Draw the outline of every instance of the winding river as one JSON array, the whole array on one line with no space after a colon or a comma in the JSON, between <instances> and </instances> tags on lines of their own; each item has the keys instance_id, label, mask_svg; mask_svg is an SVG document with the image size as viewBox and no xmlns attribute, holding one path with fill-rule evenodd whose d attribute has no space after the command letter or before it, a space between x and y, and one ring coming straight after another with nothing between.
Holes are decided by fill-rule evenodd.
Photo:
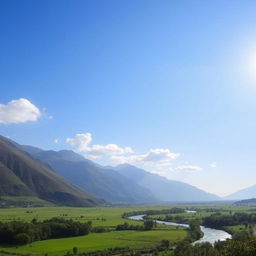
<instances>
[{"instance_id":1,"label":"winding river","mask_svg":"<svg viewBox=\"0 0 256 256\"><path fill-rule=\"evenodd\" d=\"M213 244L218 241L224 241L228 239L231 239L232 237L230 234L222 230L220 230L209 228L202 226L200 226L201 230L204 234L202 238L194 242L193 244L205 242L209 242L209 243ZM179 226L187 228L189 228L189 225L187 224L181 224L170 222L156 220L157 223L162 224L175 226ZM131 220L143 221L142 220L145 215L135 215L137 216L133 216L127 217Z\"/></svg>"}]
</instances>

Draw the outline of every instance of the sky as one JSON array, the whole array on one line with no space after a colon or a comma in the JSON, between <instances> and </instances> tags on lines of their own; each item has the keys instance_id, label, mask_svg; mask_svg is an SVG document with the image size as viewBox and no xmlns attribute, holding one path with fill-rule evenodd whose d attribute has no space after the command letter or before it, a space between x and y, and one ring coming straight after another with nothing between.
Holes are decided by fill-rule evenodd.
<instances>
[{"instance_id":1,"label":"sky","mask_svg":"<svg viewBox=\"0 0 256 256\"><path fill-rule=\"evenodd\" d=\"M224 196L243 188L256 184L256 35L256 2L248 0L185 1L145 0L78 0L74 1L70 0L0 0L0 133L22 144L32 145L45 149L71 149L103 165L116 165L122 163L129 163L169 178L186 182L213 193Z\"/></svg>"}]
</instances>

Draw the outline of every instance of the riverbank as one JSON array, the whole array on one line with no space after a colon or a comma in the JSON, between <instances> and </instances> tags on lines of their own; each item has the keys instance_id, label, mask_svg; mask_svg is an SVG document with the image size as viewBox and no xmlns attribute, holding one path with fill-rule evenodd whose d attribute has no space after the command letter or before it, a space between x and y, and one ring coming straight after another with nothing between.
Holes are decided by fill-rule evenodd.
<instances>
[{"instance_id":1,"label":"riverbank","mask_svg":"<svg viewBox=\"0 0 256 256\"><path fill-rule=\"evenodd\" d=\"M202 233L204 234L203 237L194 242L193 243L193 244L205 242L209 242L209 243L213 244L218 241L224 241L233 237L228 233L226 231L209 228L202 226L200 226ZM189 224L185 224L170 222L155 220L156 223L168 225L173 226L179 226L187 228L189 228ZM127 219L139 221L143 221L143 217L146 215L138 215L136 216L131 216Z\"/></svg>"}]
</instances>

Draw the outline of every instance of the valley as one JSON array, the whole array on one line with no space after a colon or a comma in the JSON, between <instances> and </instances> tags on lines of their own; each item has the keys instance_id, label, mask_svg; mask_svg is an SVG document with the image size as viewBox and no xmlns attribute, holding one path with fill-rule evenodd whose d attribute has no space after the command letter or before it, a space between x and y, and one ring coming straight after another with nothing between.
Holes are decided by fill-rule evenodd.
<instances>
[{"instance_id":1,"label":"valley","mask_svg":"<svg viewBox=\"0 0 256 256\"><path fill-rule=\"evenodd\" d=\"M21 145L7 138L0 136L0 255L11 255L26 256L31 255L46 256L63 256L78 255L82 256L111 255L115 256L124 255L154 255L179 256L187 250L189 254L194 250L205 250L204 246L218 255L218 249L214 247L219 242L221 246L238 241L252 239L256 221L255 204L254 199L236 202L232 201L225 201L217 195L212 194L186 183L169 179L146 171L133 165L126 164L110 167L102 166L70 150L44 150L30 146Z\"/></svg>"},{"instance_id":2,"label":"valley","mask_svg":"<svg viewBox=\"0 0 256 256\"><path fill-rule=\"evenodd\" d=\"M256 1L230 1L110 0L42 0L0 0L0 90L0 256L256 256L256 174L255 170L256 84Z\"/></svg>"},{"instance_id":3,"label":"valley","mask_svg":"<svg viewBox=\"0 0 256 256\"><path fill-rule=\"evenodd\" d=\"M90 221L93 227L103 227L109 230L107 232L97 233L91 233L87 235L38 241L33 242L26 245L16 246L11 246L1 245L0 249L1 255L34 255L43 256L48 255L55 256L73 255L73 248L77 248L79 254L108 250L108 255L119 255L113 250L120 250L127 255L133 250L139 253L142 251L166 251L161 247L162 241L169 240L169 246L168 255L174 255L174 250L170 249L176 247L181 241L186 240L193 241L198 239L191 237L190 232L186 227L170 225L166 225L158 223L150 230L116 230L117 226L126 222L130 225L142 225L141 221L132 220L124 216L144 212L149 217L155 219L163 219L167 216L174 218L178 222L190 223L194 220L198 220L202 223L205 218L213 215L233 216L235 213L240 214L254 214L255 210L255 206L235 206L231 204L190 204L188 205L180 204L178 205L165 205L113 207L93 207L89 208L65 207L51 207L0 209L0 222L6 223L11 222L24 222L29 223L35 218L39 223L56 217L83 223ZM233 234L248 230L249 231L251 224L241 223L240 226L232 226L219 228L227 230Z\"/></svg>"}]
</instances>

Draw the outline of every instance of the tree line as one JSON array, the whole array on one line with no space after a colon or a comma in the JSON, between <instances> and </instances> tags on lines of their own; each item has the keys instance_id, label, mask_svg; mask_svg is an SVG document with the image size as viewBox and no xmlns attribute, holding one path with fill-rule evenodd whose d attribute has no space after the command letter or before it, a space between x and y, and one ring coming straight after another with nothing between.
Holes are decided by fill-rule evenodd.
<instances>
[{"instance_id":1,"label":"tree line","mask_svg":"<svg viewBox=\"0 0 256 256\"><path fill-rule=\"evenodd\" d=\"M122 217L125 218L138 215L152 215L169 214L174 214L183 213L186 211L182 208L175 208L177 207L169 209L155 210L148 210L134 211L122 214Z\"/></svg>"},{"instance_id":2,"label":"tree line","mask_svg":"<svg viewBox=\"0 0 256 256\"><path fill-rule=\"evenodd\" d=\"M117 225L116 227L116 231L127 230L144 230L144 231L148 230L152 230L155 225L156 225L155 221L149 219L145 219L147 220L144 220L143 225L136 225L130 224L126 222L122 224Z\"/></svg>"},{"instance_id":3,"label":"tree line","mask_svg":"<svg viewBox=\"0 0 256 256\"><path fill-rule=\"evenodd\" d=\"M244 225L256 223L256 214L254 213L236 213L228 215L225 215L218 213L204 218L203 221L203 225L213 228L222 228L226 226Z\"/></svg>"},{"instance_id":4,"label":"tree line","mask_svg":"<svg viewBox=\"0 0 256 256\"><path fill-rule=\"evenodd\" d=\"M232 240L222 241L217 242L213 245L209 243L202 243L194 245L185 241L179 242L174 251L174 255L175 256L199 256L197 255L204 256L256 256L256 238L247 234L246 236L242 236L238 235L237 238L233 238Z\"/></svg>"},{"instance_id":5,"label":"tree line","mask_svg":"<svg viewBox=\"0 0 256 256\"><path fill-rule=\"evenodd\" d=\"M79 222L75 222L72 220L66 220L63 218L56 217L51 219L39 222L34 218L30 223L19 221L15 221L4 223L0 221L0 243L5 244L22 245L37 241L56 238L60 238L71 237L76 236L87 235L91 232L104 232L109 231L104 228L98 227L92 228L92 222L90 221L83 223Z\"/></svg>"}]
</instances>

